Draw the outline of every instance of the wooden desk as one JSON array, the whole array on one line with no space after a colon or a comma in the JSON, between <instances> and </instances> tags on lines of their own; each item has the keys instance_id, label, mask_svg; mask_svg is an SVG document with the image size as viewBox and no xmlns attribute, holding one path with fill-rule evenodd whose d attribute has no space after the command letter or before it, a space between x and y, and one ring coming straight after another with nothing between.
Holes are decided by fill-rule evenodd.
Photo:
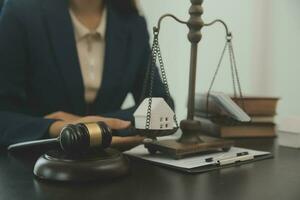
<instances>
[{"instance_id":1,"label":"wooden desk","mask_svg":"<svg viewBox=\"0 0 300 200\"><path fill-rule=\"evenodd\" d=\"M0 200L46 199L99 200L112 200L116 199L133 200L158 200L162 199L169 200L250 200L300 200L300 150L293 149L277 146L275 141L271 139L252 139L238 141L238 146L262 150L268 150L274 153L275 158L233 168L229 168L218 171L195 175L190 175L148 164L138 160L131 160L131 167L132 171L130 175L121 179L103 183L95 183L71 185L69 184L42 182L34 178L32 172L34 161L31 157L25 157L22 162L8 155L6 151L2 149L0 155Z\"/></svg>"}]
</instances>

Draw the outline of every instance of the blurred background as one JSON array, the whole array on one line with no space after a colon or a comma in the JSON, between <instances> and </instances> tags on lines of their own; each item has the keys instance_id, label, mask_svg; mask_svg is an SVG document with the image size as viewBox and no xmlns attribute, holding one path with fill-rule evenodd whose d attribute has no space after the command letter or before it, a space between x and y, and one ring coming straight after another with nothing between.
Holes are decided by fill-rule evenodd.
<instances>
[{"instance_id":1,"label":"blurred background","mask_svg":"<svg viewBox=\"0 0 300 200\"><path fill-rule=\"evenodd\" d=\"M247 95L254 95L273 96L281 98L278 109L279 118L292 115L300 115L300 61L300 53L299 49L300 45L300 0L288 0L284 1L280 0L228 0L224 1L216 0L206 0L203 5L204 9L204 13L203 18L206 23L218 18L224 20L228 25L233 34L233 43L243 91ZM184 26L177 23L170 19L166 19L163 23L160 35L160 40L162 52L168 76L170 87L176 103L176 112L181 120L186 117L186 113L188 79L190 52L190 44L187 39L187 35L188 29ZM225 42L225 35L224 28L220 25L216 25L212 27L203 29L203 40L199 43L197 81L197 92L206 92L215 70ZM171 13L186 21L189 18L188 11L190 4L190 0L139 0L139 5L143 14L147 20L150 34L152 40L152 27L156 24L159 17L166 13ZM230 72L229 57L226 56L214 87L214 91L223 91L229 93L233 92Z\"/></svg>"},{"instance_id":2,"label":"blurred background","mask_svg":"<svg viewBox=\"0 0 300 200\"><path fill-rule=\"evenodd\" d=\"M203 19L206 24L217 18L224 20L233 34L233 42L243 91L245 95L281 97L278 108L278 116L281 117L300 115L300 38L300 0L228 0L224 1L216 0L205 0L203 5L204 9ZM170 19L166 19L163 23L160 35L160 42L171 91L175 100L178 117L182 120L186 115L187 94L190 51L190 44L187 39L188 29L184 26L175 22ZM224 28L220 25L202 29L203 36L202 40L199 44L197 82L197 92L206 92L215 70L225 42L225 35ZM190 0L137 0L142 14L147 18L149 32L151 36L150 42L152 42L152 27L157 24L158 19L162 14L171 13L184 20L189 18L188 11L190 4ZM228 93L232 93L232 86L228 53L225 58L214 87L214 91L223 91ZM127 107L133 104L132 98L128 98L123 107Z\"/></svg>"}]
</instances>

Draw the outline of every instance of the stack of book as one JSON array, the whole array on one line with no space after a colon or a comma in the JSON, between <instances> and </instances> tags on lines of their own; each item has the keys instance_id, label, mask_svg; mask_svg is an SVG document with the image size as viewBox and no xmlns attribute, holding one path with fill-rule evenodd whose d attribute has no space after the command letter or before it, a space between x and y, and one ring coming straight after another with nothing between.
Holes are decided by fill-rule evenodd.
<instances>
[{"instance_id":1,"label":"stack of book","mask_svg":"<svg viewBox=\"0 0 300 200\"><path fill-rule=\"evenodd\" d=\"M243 101L239 98L233 98L222 93L212 93L208 99L206 94L197 94L195 104L195 119L201 121L202 125L202 132L215 137L232 138L255 137L276 137L276 126L274 118L275 118L278 98L262 97L244 97ZM246 114L243 118L239 118L237 114L242 112L234 107L238 105ZM226 100L227 104L221 102L222 99L225 99L225 95L230 100ZM248 121L246 116L247 114L250 118ZM223 98L219 97L223 95Z\"/></svg>"}]
</instances>

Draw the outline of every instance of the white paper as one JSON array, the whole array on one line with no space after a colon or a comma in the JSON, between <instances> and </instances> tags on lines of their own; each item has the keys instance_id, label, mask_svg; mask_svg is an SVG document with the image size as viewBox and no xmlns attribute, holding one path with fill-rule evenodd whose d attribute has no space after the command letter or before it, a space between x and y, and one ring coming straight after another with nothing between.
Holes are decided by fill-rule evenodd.
<instances>
[{"instance_id":1,"label":"white paper","mask_svg":"<svg viewBox=\"0 0 300 200\"><path fill-rule=\"evenodd\" d=\"M227 152L214 153L203 155L190 157L177 160L168 157L162 154L157 154L153 155L149 154L147 149L143 146L145 145L141 145L129 151L125 152L125 154L136 157L153 162L171 166L178 167L186 169L190 169L215 164L217 164L217 160L218 160L230 157L236 156L237 153L247 152L252 155L255 156L259 156L271 154L269 152L257 151L248 149L233 147ZM206 162L206 159L211 157L215 158L213 162Z\"/></svg>"}]
</instances>

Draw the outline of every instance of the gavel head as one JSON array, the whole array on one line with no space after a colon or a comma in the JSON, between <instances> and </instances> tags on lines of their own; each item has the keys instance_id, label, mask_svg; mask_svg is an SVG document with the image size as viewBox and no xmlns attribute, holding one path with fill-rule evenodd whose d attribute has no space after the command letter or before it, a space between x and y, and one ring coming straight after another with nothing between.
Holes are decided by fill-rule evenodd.
<instances>
[{"instance_id":1,"label":"gavel head","mask_svg":"<svg viewBox=\"0 0 300 200\"><path fill-rule=\"evenodd\" d=\"M95 123L83 123L74 125L70 124L63 128L58 139L61 147L63 151L70 154L77 153L84 153L91 149L97 149L102 150L107 148L111 145L112 137L112 130L103 122L97 122Z\"/></svg>"}]
</instances>

